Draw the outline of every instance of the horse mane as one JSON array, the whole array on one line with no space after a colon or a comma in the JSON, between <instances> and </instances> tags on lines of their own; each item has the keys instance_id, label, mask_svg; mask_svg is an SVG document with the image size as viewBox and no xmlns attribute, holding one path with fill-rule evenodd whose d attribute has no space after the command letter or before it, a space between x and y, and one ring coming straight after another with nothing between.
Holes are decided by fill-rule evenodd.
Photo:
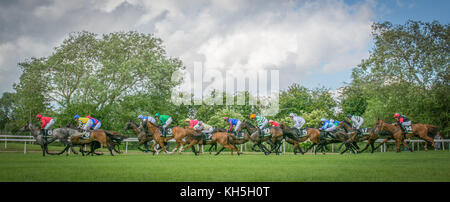
<instances>
[{"instance_id":1,"label":"horse mane","mask_svg":"<svg viewBox=\"0 0 450 202\"><path fill-rule=\"evenodd\" d=\"M253 128L255 128L255 126L251 123L247 121L244 121L242 122L248 125Z\"/></svg>"},{"instance_id":2,"label":"horse mane","mask_svg":"<svg viewBox=\"0 0 450 202\"><path fill-rule=\"evenodd\" d=\"M346 123L346 124L351 126L351 123L350 123L346 120L345 119L340 122L342 122Z\"/></svg>"}]
</instances>

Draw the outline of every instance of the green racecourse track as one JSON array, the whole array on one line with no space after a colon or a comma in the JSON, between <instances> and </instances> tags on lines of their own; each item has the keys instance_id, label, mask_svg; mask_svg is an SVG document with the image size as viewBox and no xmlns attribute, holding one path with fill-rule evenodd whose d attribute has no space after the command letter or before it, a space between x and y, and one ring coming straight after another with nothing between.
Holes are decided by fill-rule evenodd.
<instances>
[{"instance_id":1,"label":"green racecourse track","mask_svg":"<svg viewBox=\"0 0 450 202\"><path fill-rule=\"evenodd\" d=\"M450 181L450 152L446 151L410 152L365 153L356 155L352 154L319 154L315 156L311 154L299 155L287 154L265 156L260 153L249 152L239 156L224 152L219 157L206 153L196 156L189 152L181 154L162 154L155 156L135 151L130 151L126 154L95 156L84 157L80 155L44 156L40 153L34 152L27 153L2 151L0 155L0 182L24 181L28 182L43 181L61 181L65 182L80 181L90 182L121 181L169 182L176 181L188 182L201 181L213 182L224 181L284 182L329 181L385 182L398 181Z\"/></svg>"}]
</instances>

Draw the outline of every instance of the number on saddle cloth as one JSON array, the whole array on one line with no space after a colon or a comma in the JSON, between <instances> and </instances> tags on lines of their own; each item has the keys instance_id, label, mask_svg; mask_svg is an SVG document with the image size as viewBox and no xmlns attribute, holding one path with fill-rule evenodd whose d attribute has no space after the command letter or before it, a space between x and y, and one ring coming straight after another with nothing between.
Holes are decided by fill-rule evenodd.
<instances>
[{"instance_id":1,"label":"number on saddle cloth","mask_svg":"<svg viewBox=\"0 0 450 202\"><path fill-rule=\"evenodd\" d=\"M412 133L412 126L410 125L408 126L404 126L406 132L408 133Z\"/></svg>"},{"instance_id":2,"label":"number on saddle cloth","mask_svg":"<svg viewBox=\"0 0 450 202\"><path fill-rule=\"evenodd\" d=\"M362 128L360 129L362 134L368 134L369 132L368 128Z\"/></svg>"},{"instance_id":3,"label":"number on saddle cloth","mask_svg":"<svg viewBox=\"0 0 450 202\"><path fill-rule=\"evenodd\" d=\"M262 130L263 136L270 136L271 135L270 132L270 128L266 128Z\"/></svg>"},{"instance_id":4,"label":"number on saddle cloth","mask_svg":"<svg viewBox=\"0 0 450 202\"><path fill-rule=\"evenodd\" d=\"M82 139L89 139L90 135L90 132L84 132L86 133L82 135Z\"/></svg>"},{"instance_id":5,"label":"number on saddle cloth","mask_svg":"<svg viewBox=\"0 0 450 202\"><path fill-rule=\"evenodd\" d=\"M172 136L172 127L168 128L166 128L166 136ZM160 134L163 135L163 129L162 126L159 130Z\"/></svg>"}]
</instances>

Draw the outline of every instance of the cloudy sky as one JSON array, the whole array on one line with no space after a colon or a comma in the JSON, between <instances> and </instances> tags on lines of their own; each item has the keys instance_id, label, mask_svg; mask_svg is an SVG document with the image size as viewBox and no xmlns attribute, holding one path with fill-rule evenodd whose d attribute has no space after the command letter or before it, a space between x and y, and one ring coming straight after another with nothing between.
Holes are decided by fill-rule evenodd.
<instances>
[{"instance_id":1,"label":"cloudy sky","mask_svg":"<svg viewBox=\"0 0 450 202\"><path fill-rule=\"evenodd\" d=\"M375 0L357 1L353 0L275 1L251 0L223 0L217 1L189 0L163 0L159 1L131 0L37 0L0 0L0 93L12 90L12 84L18 81L20 74L17 63L31 57L45 57L51 55L54 47L58 46L70 33L84 30L100 34L112 32L133 30L146 33L153 33L158 37L163 39L168 55L182 59L185 66L189 68L193 67L195 62L202 62L205 69L232 70L243 70L278 69L280 74L280 88L284 88L293 83L299 83L309 88L324 86L333 90L343 85L350 80L351 69L368 56L371 45L370 26L372 22L389 20L394 23L404 23L407 19L427 21L437 20L443 23L449 23L450 1L444 0L427 1L423 0Z\"/></svg>"}]
</instances>

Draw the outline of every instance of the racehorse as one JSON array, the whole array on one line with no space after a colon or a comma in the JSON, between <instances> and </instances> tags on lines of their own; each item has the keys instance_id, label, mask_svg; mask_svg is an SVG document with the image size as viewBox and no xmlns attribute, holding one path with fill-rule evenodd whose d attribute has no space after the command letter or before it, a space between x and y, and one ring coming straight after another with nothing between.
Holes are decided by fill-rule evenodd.
<instances>
[{"instance_id":1,"label":"racehorse","mask_svg":"<svg viewBox=\"0 0 450 202\"><path fill-rule=\"evenodd\" d=\"M309 131L308 134L309 134L309 138L313 144L304 152L307 152L312 148L317 145L318 146L314 148L314 154L318 153L317 152L318 147L322 152L324 154L327 149L327 145L333 143L337 143L341 142L346 146L346 150L340 154L342 154L348 150L349 149L355 153L356 153L357 148L355 148L352 144L347 142L350 138L350 136L354 133L346 133L345 131L337 130L334 134L335 137L330 140L325 139L321 137L321 132L319 129L315 128L310 128L307 130L311 130L311 135Z\"/></svg>"},{"instance_id":2,"label":"racehorse","mask_svg":"<svg viewBox=\"0 0 450 202\"><path fill-rule=\"evenodd\" d=\"M360 149L357 143L359 141L359 137L360 137L357 130L352 127L350 123L345 120L341 121L340 121L336 129L344 129L344 130L349 136L348 140L344 142L339 146L338 150L340 151L341 147L346 143L350 143L352 144L354 148L356 148L357 153L360 153ZM341 154L346 152L348 150L348 146L347 148Z\"/></svg>"},{"instance_id":3,"label":"racehorse","mask_svg":"<svg viewBox=\"0 0 450 202\"><path fill-rule=\"evenodd\" d=\"M213 146L215 146L217 151L217 143L221 144L222 146L221 150L220 150L214 155L219 155L225 148L229 150L230 150L232 156L233 154L233 150L237 150L236 151L239 156L241 154L238 149L235 145L236 137L235 137L229 133L225 132L224 133L224 128L223 130L219 129L218 130L214 129L211 140L210 145L212 146L209 148L209 152Z\"/></svg>"},{"instance_id":4,"label":"racehorse","mask_svg":"<svg viewBox=\"0 0 450 202\"><path fill-rule=\"evenodd\" d=\"M27 122L26 125L19 130L20 132L29 131L31 132L31 134L39 145L40 145L43 153L43 155L44 157L46 153L51 155L55 155L55 153L52 153L48 152L48 145L46 141L45 141L43 137L40 133L40 128L36 127L34 127L31 123Z\"/></svg>"},{"instance_id":5,"label":"racehorse","mask_svg":"<svg viewBox=\"0 0 450 202\"><path fill-rule=\"evenodd\" d=\"M165 140L161 133L159 131L158 127L154 124L149 121L146 122L147 128L149 133L152 134L152 137L155 142L154 143L152 146L153 150L153 156L156 152L156 154L159 154L159 150L156 150L155 148L158 143L159 145L165 153L169 154L173 153L167 151L164 144Z\"/></svg>"},{"instance_id":6,"label":"racehorse","mask_svg":"<svg viewBox=\"0 0 450 202\"><path fill-rule=\"evenodd\" d=\"M392 135L387 136L383 142L375 148L375 150L379 148L382 144L386 143L389 139L394 138L396 142L397 152L400 152L400 144L403 144L408 150L412 152L409 148L404 141L404 138L403 133L399 126L394 125L396 124L391 124L387 123L382 120L378 118L374 128L374 132L379 135L382 131L385 131Z\"/></svg>"},{"instance_id":7,"label":"racehorse","mask_svg":"<svg viewBox=\"0 0 450 202\"><path fill-rule=\"evenodd\" d=\"M82 138L83 134L75 135L70 137L70 143L66 146L64 150L57 154L61 154L65 152L71 147L73 152L73 146L77 145L81 147L83 145L89 144L91 148L91 152L90 150L88 154L93 154L95 153L95 149L99 148L99 146L103 146L107 148L110 152L111 155L114 156L113 151L114 144L112 140L114 139L118 139L117 135L112 134L108 131L102 130L95 130L90 132L89 137L88 139L84 139ZM84 152L81 148L80 153L81 151L84 157ZM100 144L98 144L94 142L98 142ZM120 139L123 137L119 138Z\"/></svg>"},{"instance_id":8,"label":"racehorse","mask_svg":"<svg viewBox=\"0 0 450 202\"><path fill-rule=\"evenodd\" d=\"M127 138L129 138L118 134L117 132L106 130L101 129L97 129L97 130L101 130L113 136L111 136L112 140L113 148L114 151L120 154L122 153L120 150L120 144L122 140ZM68 128L76 130L81 133L83 133L81 129L74 126L73 123L70 123L66 125L66 128ZM100 148L101 145L97 144L93 145L96 148L94 149ZM80 147L80 153L83 145L79 145ZM76 154L77 154L73 149L71 150ZM86 150L85 152L87 152Z\"/></svg>"},{"instance_id":9,"label":"racehorse","mask_svg":"<svg viewBox=\"0 0 450 202\"><path fill-rule=\"evenodd\" d=\"M150 143L153 139L152 136L147 135L144 130L142 126L138 127L137 126L134 122L130 120L123 129L125 131L131 129L133 130L137 137L139 142L137 148L142 151L144 152L148 152L149 150L149 141ZM143 145L145 146L145 150L144 150L140 147Z\"/></svg>"},{"instance_id":10,"label":"racehorse","mask_svg":"<svg viewBox=\"0 0 450 202\"><path fill-rule=\"evenodd\" d=\"M285 141L289 143L294 145L294 149L293 151L296 156L298 149L301 154L305 154L299 146L299 143L303 142L309 139L312 134L317 133L320 135L320 133L317 129L317 131L312 128L306 128L307 132L307 135L302 137L298 137L296 132L291 128L287 126L284 122L281 122L280 124L280 128L281 128L283 132L283 136L285 137Z\"/></svg>"},{"instance_id":11,"label":"racehorse","mask_svg":"<svg viewBox=\"0 0 450 202\"><path fill-rule=\"evenodd\" d=\"M246 121L243 121L237 130L239 132L244 129L248 132L250 139L254 144L253 149L256 145L257 146L263 151L265 155L269 155L270 153L270 151L266 148L264 144L261 144L265 141L269 140L270 138L271 137L267 137L261 138L259 134L257 133L259 129L250 123Z\"/></svg>"},{"instance_id":12,"label":"racehorse","mask_svg":"<svg viewBox=\"0 0 450 202\"><path fill-rule=\"evenodd\" d=\"M440 133L437 129L437 127L429 124L412 124L411 127L412 127L412 131L407 131L405 135L406 139L408 139L411 137L417 137L425 141L425 151L428 151L428 143L431 143L434 148L437 148L434 141L434 136ZM399 123L395 123L394 125L399 128L400 128L400 124Z\"/></svg>"}]
</instances>

